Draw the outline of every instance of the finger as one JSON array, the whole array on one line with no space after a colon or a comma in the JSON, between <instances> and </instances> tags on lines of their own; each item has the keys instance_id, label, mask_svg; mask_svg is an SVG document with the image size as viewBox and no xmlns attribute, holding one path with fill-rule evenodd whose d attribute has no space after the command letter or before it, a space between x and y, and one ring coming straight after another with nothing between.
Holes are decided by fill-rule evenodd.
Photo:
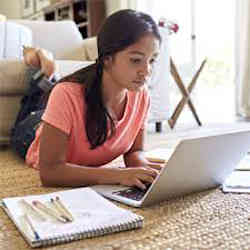
<instances>
[{"instance_id":1,"label":"finger","mask_svg":"<svg viewBox=\"0 0 250 250\"><path fill-rule=\"evenodd\" d=\"M141 173L142 174L137 174L136 177L138 179L142 182L145 183L152 183L154 181L155 177L147 174L143 174Z\"/></svg>"},{"instance_id":2,"label":"finger","mask_svg":"<svg viewBox=\"0 0 250 250\"><path fill-rule=\"evenodd\" d=\"M136 179L134 185L139 188L143 190L147 189L146 188L146 186L138 179Z\"/></svg>"},{"instance_id":3,"label":"finger","mask_svg":"<svg viewBox=\"0 0 250 250\"><path fill-rule=\"evenodd\" d=\"M144 167L143 169L143 173L151 176L155 177L159 174L159 170L149 167Z\"/></svg>"},{"instance_id":4,"label":"finger","mask_svg":"<svg viewBox=\"0 0 250 250\"><path fill-rule=\"evenodd\" d=\"M143 182L152 183L153 182L155 178L151 176L147 175L143 175L142 178L139 179L143 181Z\"/></svg>"},{"instance_id":5,"label":"finger","mask_svg":"<svg viewBox=\"0 0 250 250\"><path fill-rule=\"evenodd\" d=\"M149 163L148 166L157 170L161 170L164 166L165 165L161 164Z\"/></svg>"}]
</instances>

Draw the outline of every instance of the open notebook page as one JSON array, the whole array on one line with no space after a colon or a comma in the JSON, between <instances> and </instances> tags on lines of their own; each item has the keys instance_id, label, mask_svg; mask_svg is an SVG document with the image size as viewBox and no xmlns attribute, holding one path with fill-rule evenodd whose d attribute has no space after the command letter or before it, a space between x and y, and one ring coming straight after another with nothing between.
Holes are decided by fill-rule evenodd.
<instances>
[{"instance_id":1,"label":"open notebook page","mask_svg":"<svg viewBox=\"0 0 250 250\"><path fill-rule=\"evenodd\" d=\"M90 188L79 188L70 190L36 196L32 196L12 198L7 198L3 199L4 204L8 208L10 216L14 220L17 227L21 229L27 238L32 241L31 234L27 229L23 222L23 218L25 213L20 201L22 198L26 201L30 203L35 200L38 200L51 207L50 199L59 196L61 200L72 214L74 218L74 221L70 223L62 223L54 218L47 215L47 219L43 221L39 218L31 215L30 217L35 228L41 239L57 237L67 234L71 234L94 230L98 228L112 227L113 225L122 224L137 218L137 215L127 210L120 208L98 194Z\"/></svg>"}]
</instances>

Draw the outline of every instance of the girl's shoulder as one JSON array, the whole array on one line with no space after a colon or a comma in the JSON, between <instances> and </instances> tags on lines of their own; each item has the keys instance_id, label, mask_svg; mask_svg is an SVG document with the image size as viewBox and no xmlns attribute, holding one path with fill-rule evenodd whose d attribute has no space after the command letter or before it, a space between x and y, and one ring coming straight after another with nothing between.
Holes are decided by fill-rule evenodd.
<instances>
[{"instance_id":1,"label":"girl's shoulder","mask_svg":"<svg viewBox=\"0 0 250 250\"><path fill-rule=\"evenodd\" d=\"M61 82L59 83L54 87L54 91L64 92L70 95L81 95L81 97L84 90L85 89L83 84L81 84L73 82Z\"/></svg>"}]
</instances>

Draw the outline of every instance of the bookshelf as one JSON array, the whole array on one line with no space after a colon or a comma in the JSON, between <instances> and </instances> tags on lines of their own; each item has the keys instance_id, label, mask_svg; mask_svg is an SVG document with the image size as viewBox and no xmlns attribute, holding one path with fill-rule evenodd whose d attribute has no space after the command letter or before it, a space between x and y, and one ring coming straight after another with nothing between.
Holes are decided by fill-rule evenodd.
<instances>
[{"instance_id":1,"label":"bookshelf","mask_svg":"<svg viewBox=\"0 0 250 250\"><path fill-rule=\"evenodd\" d=\"M55 3L43 9L44 20L50 21L73 20L76 24L78 26L79 30L84 38L96 35L100 26L102 22L105 18L105 0L65 0L61 1Z\"/></svg>"},{"instance_id":2,"label":"bookshelf","mask_svg":"<svg viewBox=\"0 0 250 250\"><path fill-rule=\"evenodd\" d=\"M73 20L77 25L84 39L85 38L91 36L95 36L98 32L98 31L106 16L105 0L57 0L53 1L45 0L0 0L0 13L4 15L9 19L22 19L48 21Z\"/></svg>"}]
</instances>

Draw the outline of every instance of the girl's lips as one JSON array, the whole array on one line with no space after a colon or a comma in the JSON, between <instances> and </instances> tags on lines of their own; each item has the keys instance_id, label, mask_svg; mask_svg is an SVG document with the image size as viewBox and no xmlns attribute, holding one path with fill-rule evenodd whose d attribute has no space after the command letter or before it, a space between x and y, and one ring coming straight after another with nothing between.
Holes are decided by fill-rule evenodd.
<instances>
[{"instance_id":1,"label":"girl's lips","mask_svg":"<svg viewBox=\"0 0 250 250\"><path fill-rule=\"evenodd\" d=\"M143 85L147 82L145 81L134 81L135 84L139 85Z\"/></svg>"}]
</instances>

